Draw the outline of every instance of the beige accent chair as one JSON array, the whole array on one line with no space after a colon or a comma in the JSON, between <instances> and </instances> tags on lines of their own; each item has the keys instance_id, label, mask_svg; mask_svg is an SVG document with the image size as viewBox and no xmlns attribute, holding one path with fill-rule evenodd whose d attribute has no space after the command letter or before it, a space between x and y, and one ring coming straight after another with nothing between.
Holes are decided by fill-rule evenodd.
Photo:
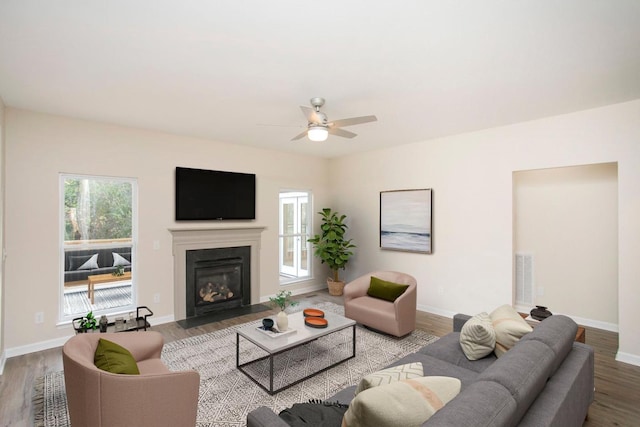
<instances>
[{"instance_id":1,"label":"beige accent chair","mask_svg":"<svg viewBox=\"0 0 640 427\"><path fill-rule=\"evenodd\" d=\"M79 334L69 339L63 347L63 362L68 408L72 427L87 427L153 426L158 427L195 426L199 391L199 374L194 371L175 372L169 371L160 358L164 340L160 333L153 331L145 332L93 333ZM94 365L94 354L100 337L115 342L131 352L138 365L140 375L113 374L99 369Z\"/></svg>"},{"instance_id":2,"label":"beige accent chair","mask_svg":"<svg viewBox=\"0 0 640 427\"><path fill-rule=\"evenodd\" d=\"M415 278L404 273L389 271L379 271L363 275L347 284L344 289L344 303L345 317L349 318L370 328L399 337L409 334L415 329L416 316L417 283ZM390 282L409 285L406 291L393 302L368 296L367 291L370 284L371 276Z\"/></svg>"}]
</instances>

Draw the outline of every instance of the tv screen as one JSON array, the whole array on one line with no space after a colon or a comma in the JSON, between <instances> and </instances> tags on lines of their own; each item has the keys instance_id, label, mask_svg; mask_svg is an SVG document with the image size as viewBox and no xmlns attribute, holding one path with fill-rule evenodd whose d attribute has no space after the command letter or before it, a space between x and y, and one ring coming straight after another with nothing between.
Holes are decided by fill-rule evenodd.
<instances>
[{"instance_id":1,"label":"tv screen","mask_svg":"<svg viewBox=\"0 0 640 427\"><path fill-rule=\"evenodd\" d=\"M175 186L175 214L176 220L242 220L255 219L255 174L251 174L176 167Z\"/></svg>"}]
</instances>

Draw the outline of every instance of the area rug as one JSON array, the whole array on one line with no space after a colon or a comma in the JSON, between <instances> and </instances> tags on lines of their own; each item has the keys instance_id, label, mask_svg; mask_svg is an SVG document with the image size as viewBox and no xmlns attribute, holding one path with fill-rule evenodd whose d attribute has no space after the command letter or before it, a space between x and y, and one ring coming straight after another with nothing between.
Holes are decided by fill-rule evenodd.
<instances>
[{"instance_id":1,"label":"area rug","mask_svg":"<svg viewBox=\"0 0 640 427\"><path fill-rule=\"evenodd\" d=\"M168 343L164 346L162 358L171 370L194 369L199 372L201 378L197 422L197 427L245 426L248 412L260 406L267 406L277 413L295 403L316 399L325 400L343 388L357 383L363 376L382 368L403 356L413 352L438 339L423 331L417 330L402 339L386 336L358 326L356 331L357 341L356 357L271 396L236 369L236 330L247 324L243 324L217 331ZM285 353L275 361L277 374L274 378L275 388L303 376L310 370L314 371L323 363L330 363L344 357L344 351L350 351L351 328L341 333L335 333L315 341L311 344ZM52 427L67 427L68 423L63 372L58 372L43 377L37 382L34 397L37 426ZM262 351L241 340L241 361L252 359ZM319 303L313 307L343 315L343 307L332 303ZM256 365L253 372L259 378L267 378L266 366ZM261 322L253 321L257 325Z\"/></svg>"}]
</instances>

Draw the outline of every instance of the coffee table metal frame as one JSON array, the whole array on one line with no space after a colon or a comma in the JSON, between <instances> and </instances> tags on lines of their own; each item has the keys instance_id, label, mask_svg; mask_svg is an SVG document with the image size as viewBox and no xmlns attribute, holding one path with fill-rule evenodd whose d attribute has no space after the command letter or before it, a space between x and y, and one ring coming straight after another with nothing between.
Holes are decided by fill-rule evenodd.
<instances>
[{"instance_id":1,"label":"coffee table metal frame","mask_svg":"<svg viewBox=\"0 0 640 427\"><path fill-rule=\"evenodd\" d=\"M297 329L295 333L287 334L281 337L270 337L257 329L259 322L243 327L236 332L236 367L255 383L271 395L279 392L355 357L356 353L356 321L331 313L325 313L325 317L328 321L328 328L313 328L305 325L303 312L289 314L289 328ZM309 343L321 337L349 328L352 327L352 354L347 357L291 383L274 390L274 357L285 352ZM269 389L251 375L244 367L268 358L269 360ZM241 337L265 351L268 355L240 364L240 341Z\"/></svg>"}]
</instances>

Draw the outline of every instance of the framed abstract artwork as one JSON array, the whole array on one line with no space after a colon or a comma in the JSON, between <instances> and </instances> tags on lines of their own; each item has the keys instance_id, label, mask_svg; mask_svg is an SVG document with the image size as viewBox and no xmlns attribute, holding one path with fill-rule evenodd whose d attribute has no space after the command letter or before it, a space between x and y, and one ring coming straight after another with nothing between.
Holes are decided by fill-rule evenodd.
<instances>
[{"instance_id":1,"label":"framed abstract artwork","mask_svg":"<svg viewBox=\"0 0 640 427\"><path fill-rule=\"evenodd\" d=\"M384 249L432 254L432 189L417 189L415 190L407 190L385 191L380 192L380 248Z\"/></svg>"}]
</instances>

